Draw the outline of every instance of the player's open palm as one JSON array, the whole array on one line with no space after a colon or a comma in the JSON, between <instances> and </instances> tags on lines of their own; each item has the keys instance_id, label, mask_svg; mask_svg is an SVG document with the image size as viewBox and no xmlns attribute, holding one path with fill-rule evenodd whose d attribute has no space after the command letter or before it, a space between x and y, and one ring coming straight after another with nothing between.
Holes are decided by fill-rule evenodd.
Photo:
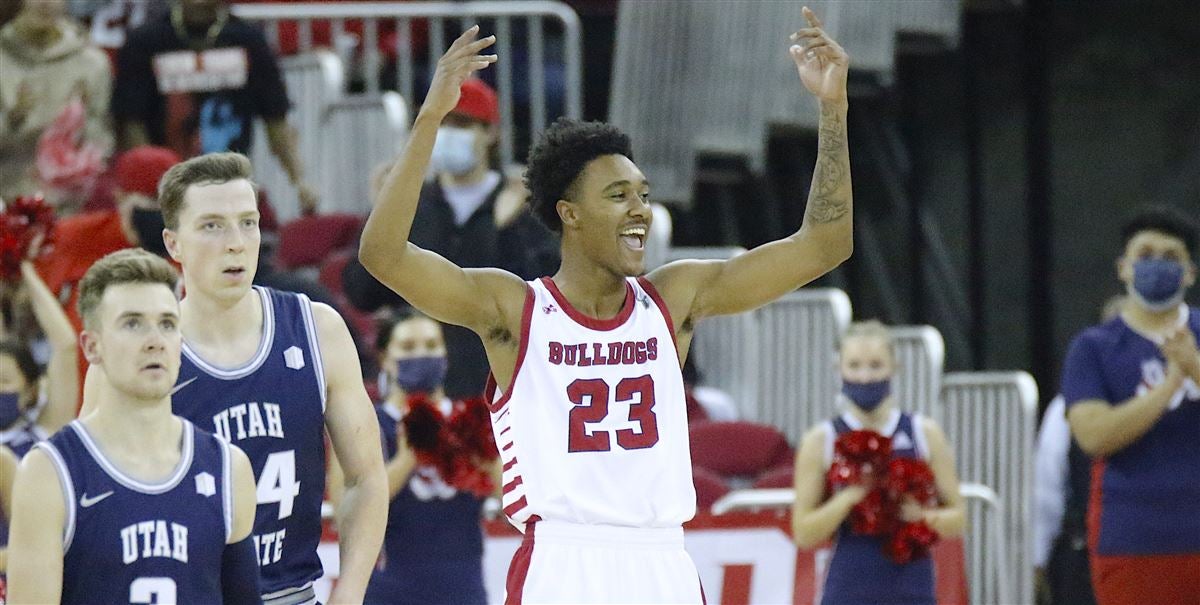
<instances>
[{"instance_id":1,"label":"player's open palm","mask_svg":"<svg viewBox=\"0 0 1200 605\"><path fill-rule=\"evenodd\" d=\"M821 22L808 7L803 7L803 14L809 26L792 34L791 39L795 44L788 49L797 66L801 80L807 90L824 102L837 102L846 100L846 87L849 65L849 58L845 50L824 31Z\"/></svg>"},{"instance_id":2,"label":"player's open palm","mask_svg":"<svg viewBox=\"0 0 1200 605\"><path fill-rule=\"evenodd\" d=\"M475 72L483 69L497 60L497 55L484 55L478 53L495 43L495 36L478 39L479 25L470 28L457 38L446 52L439 60L425 101L423 105L423 110L434 112L439 117L446 116L457 104L460 97L460 88L463 82Z\"/></svg>"}]
</instances>

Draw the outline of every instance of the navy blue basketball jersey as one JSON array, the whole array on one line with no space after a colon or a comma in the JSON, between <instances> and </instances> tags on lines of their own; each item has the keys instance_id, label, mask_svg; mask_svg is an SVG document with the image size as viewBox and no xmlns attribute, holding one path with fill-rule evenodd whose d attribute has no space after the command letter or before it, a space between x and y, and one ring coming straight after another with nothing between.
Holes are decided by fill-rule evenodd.
<instances>
[{"instance_id":1,"label":"navy blue basketball jersey","mask_svg":"<svg viewBox=\"0 0 1200 605\"><path fill-rule=\"evenodd\" d=\"M81 423L75 420L48 440L35 446L47 454L56 470L65 496L65 514L62 604L105 603L221 603L221 557L232 528L231 458L228 444L184 421L179 464L167 480L153 485L125 475L107 459Z\"/></svg>"},{"instance_id":2,"label":"navy blue basketball jersey","mask_svg":"<svg viewBox=\"0 0 1200 605\"><path fill-rule=\"evenodd\" d=\"M326 388L310 301L304 295L258 287L253 288L263 307L263 326L259 349L249 362L238 368L222 368L205 361L184 341L181 368L172 401L174 412L240 447L248 456L256 478L257 507L253 535L259 559L264 600L283 603L312 601L311 583L324 573L317 552L321 534L321 507L325 485L324 411Z\"/></svg>"},{"instance_id":3,"label":"navy blue basketball jersey","mask_svg":"<svg viewBox=\"0 0 1200 605\"><path fill-rule=\"evenodd\" d=\"M932 560L928 555L903 565L896 564L887 558L882 549L882 538L854 535L846 522L836 532L833 551L823 590L822 605L877 603L916 605L934 605L936 601ZM892 437L892 458L928 459L928 451L924 435L919 426L919 416L894 411L880 434ZM845 413L830 421L827 428L826 465L830 463L836 435L864 428L852 414Z\"/></svg>"},{"instance_id":4,"label":"navy blue basketball jersey","mask_svg":"<svg viewBox=\"0 0 1200 605\"><path fill-rule=\"evenodd\" d=\"M487 602L482 569L483 540L480 517L483 500L469 493L459 491L445 483L435 468L417 466L404 487L391 501L383 549L369 583L365 602L369 604L401 605L431 603L483 604ZM400 416L398 411L388 405L378 405L376 409L383 441L385 459L391 459L398 450L396 432ZM448 400L442 407L449 408Z\"/></svg>"}]
</instances>

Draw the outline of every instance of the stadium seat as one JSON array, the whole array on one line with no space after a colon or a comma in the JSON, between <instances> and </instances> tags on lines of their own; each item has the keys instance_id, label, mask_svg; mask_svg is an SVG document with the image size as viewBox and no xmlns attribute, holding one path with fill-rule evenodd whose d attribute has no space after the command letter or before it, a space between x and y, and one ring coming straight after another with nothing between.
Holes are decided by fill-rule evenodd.
<instances>
[{"instance_id":1,"label":"stadium seat","mask_svg":"<svg viewBox=\"0 0 1200 605\"><path fill-rule=\"evenodd\" d=\"M697 505L700 510L708 510L712 504L730 491L729 487L720 475L702 467L693 466L692 472L694 485L697 497Z\"/></svg>"},{"instance_id":2,"label":"stadium seat","mask_svg":"<svg viewBox=\"0 0 1200 605\"><path fill-rule=\"evenodd\" d=\"M364 218L356 215L336 213L301 217L285 224L280 228L280 242L276 260L281 269L288 270L301 267L318 265L333 252L354 245L361 231L364 222Z\"/></svg>"},{"instance_id":3,"label":"stadium seat","mask_svg":"<svg viewBox=\"0 0 1200 605\"><path fill-rule=\"evenodd\" d=\"M791 488L794 484L794 467L791 463L776 467L761 473L754 481L752 487L756 489L779 488Z\"/></svg>"},{"instance_id":4,"label":"stadium seat","mask_svg":"<svg viewBox=\"0 0 1200 605\"><path fill-rule=\"evenodd\" d=\"M737 476L754 477L767 470L790 463L793 453L785 436L773 426L743 421L723 422L710 421L706 422L695 422L690 425L690 441L693 464L714 472L723 477Z\"/></svg>"},{"instance_id":5,"label":"stadium seat","mask_svg":"<svg viewBox=\"0 0 1200 605\"><path fill-rule=\"evenodd\" d=\"M321 261L318 276L318 282L339 297L344 295L342 276L344 268L357 253L355 249L342 249L334 252Z\"/></svg>"}]
</instances>

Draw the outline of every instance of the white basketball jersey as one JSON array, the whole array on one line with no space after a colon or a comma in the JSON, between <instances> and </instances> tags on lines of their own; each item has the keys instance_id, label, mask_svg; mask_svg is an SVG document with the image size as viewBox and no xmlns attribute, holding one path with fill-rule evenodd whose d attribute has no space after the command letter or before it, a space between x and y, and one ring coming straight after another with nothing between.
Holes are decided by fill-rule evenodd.
<instances>
[{"instance_id":1,"label":"white basketball jersey","mask_svg":"<svg viewBox=\"0 0 1200 605\"><path fill-rule=\"evenodd\" d=\"M684 388L668 311L651 284L642 278L627 278L627 296L621 311L611 320L590 319L570 306L550 278L532 281L524 310L520 348L513 378L507 393L500 393L489 379L492 423L503 464L503 507L511 522L522 530L531 517L564 522L642 527L676 527L695 516L696 498L692 480Z\"/></svg>"}]
</instances>

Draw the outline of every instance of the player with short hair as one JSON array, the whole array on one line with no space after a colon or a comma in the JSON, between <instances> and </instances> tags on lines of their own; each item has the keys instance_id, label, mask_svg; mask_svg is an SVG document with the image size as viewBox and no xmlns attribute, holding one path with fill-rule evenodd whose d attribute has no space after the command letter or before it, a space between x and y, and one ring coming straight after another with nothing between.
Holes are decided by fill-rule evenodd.
<instances>
[{"instance_id":1,"label":"player with short hair","mask_svg":"<svg viewBox=\"0 0 1200 605\"><path fill-rule=\"evenodd\" d=\"M1196 282L1197 268L1193 258L1200 236L1197 226L1182 213L1163 207L1143 209L1126 223L1122 231L1124 249L1116 264L1117 274L1129 293L1117 317L1083 331L1073 340L1063 365L1061 391L1066 403L1071 432L1084 452L1093 458L1087 521L1093 588L1099 605L1146 603L1200 603L1200 471L1200 352L1196 344L1200 334L1200 309L1184 303L1185 292Z\"/></svg>"},{"instance_id":2,"label":"player with short hair","mask_svg":"<svg viewBox=\"0 0 1200 605\"><path fill-rule=\"evenodd\" d=\"M257 603L258 572L249 535L254 517L254 485L249 461L239 449L171 413L171 393L180 364L179 306L174 290L177 274L165 260L138 248L109 254L91 267L80 284L79 310L85 326L80 343L88 361L105 376L86 396L101 398L84 418L72 422L26 455L16 475L10 546L8 603Z\"/></svg>"},{"instance_id":3,"label":"player with short hair","mask_svg":"<svg viewBox=\"0 0 1200 605\"><path fill-rule=\"evenodd\" d=\"M695 511L681 366L686 357L695 324L700 318L752 310L822 275L848 258L852 250L851 189L846 127L848 55L823 31L813 12L803 10L810 26L793 34L790 52L805 87L820 100L819 152L804 223L797 233L726 261L687 261L668 264L645 276L644 250L651 219L647 179L633 161L628 137L609 125L560 120L548 129L531 151L526 175L534 210L561 238L562 264L556 275L527 282L500 269L463 269L407 241L438 126L457 102L462 81L498 58L481 54L495 38L477 39L478 26L462 34L441 59L402 156L391 172L363 232L359 254L364 267L415 306L440 321L469 327L482 338L494 376L491 397L493 428L503 463L503 511L526 536L509 569L508 602L701 602L702 594L695 567L683 547L682 525Z\"/></svg>"},{"instance_id":4,"label":"player with short hair","mask_svg":"<svg viewBox=\"0 0 1200 605\"><path fill-rule=\"evenodd\" d=\"M363 385L356 348L343 319L334 309L300 294L252 286L260 248L259 214L249 159L237 153L215 153L192 158L169 169L160 182L159 197L165 225L163 236L169 254L182 268L186 295L180 304L183 358L173 403L176 412L246 450L256 474L258 503L254 540L261 566L263 598L268 605L315 603L314 581L324 573L317 552L321 534L321 506L325 490L326 430L344 473L344 494L339 511L340 578L330 598L330 603L360 603L382 540L386 520L387 488L375 415Z\"/></svg>"}]
</instances>

